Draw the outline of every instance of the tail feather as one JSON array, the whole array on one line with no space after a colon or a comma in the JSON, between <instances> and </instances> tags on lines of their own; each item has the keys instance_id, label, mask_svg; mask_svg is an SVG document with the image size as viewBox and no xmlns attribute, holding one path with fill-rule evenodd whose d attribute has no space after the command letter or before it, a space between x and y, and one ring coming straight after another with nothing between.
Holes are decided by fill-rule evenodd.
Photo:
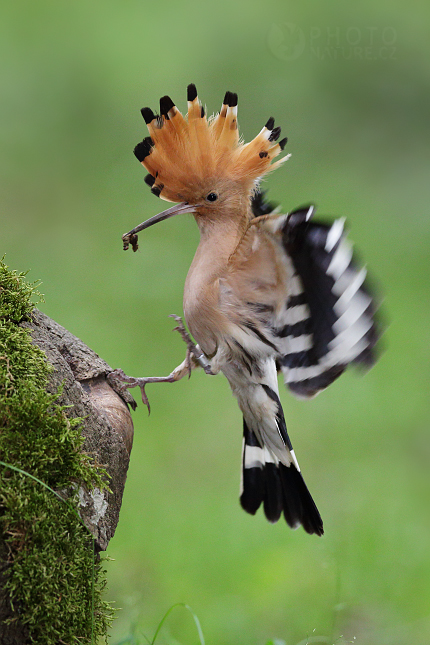
<instances>
[{"instance_id":1,"label":"tail feather","mask_svg":"<svg viewBox=\"0 0 430 645\"><path fill-rule=\"evenodd\" d=\"M290 527L295 528L301 524L306 532L312 534L314 533L320 536L324 533L322 518L300 472L292 465L289 468L280 463L280 470L283 489L283 510L285 519Z\"/></svg>"},{"instance_id":2,"label":"tail feather","mask_svg":"<svg viewBox=\"0 0 430 645\"><path fill-rule=\"evenodd\" d=\"M254 515L262 503L266 518L273 523L278 521L282 513L288 525L294 529L301 525L310 534L322 535L324 531L322 519L305 483L302 476L293 463L287 466L281 463L265 448L261 448L255 435L248 427L244 419L244 439L241 504L242 508L247 512Z\"/></svg>"},{"instance_id":3,"label":"tail feather","mask_svg":"<svg viewBox=\"0 0 430 645\"><path fill-rule=\"evenodd\" d=\"M243 509L251 515L255 515L263 500L265 493L265 483L262 471L262 469L258 467L248 468L243 467L242 474L242 491L240 501Z\"/></svg>"},{"instance_id":4,"label":"tail feather","mask_svg":"<svg viewBox=\"0 0 430 645\"><path fill-rule=\"evenodd\" d=\"M280 518L283 508L283 494L279 468L274 464L270 463L265 465L264 472L265 486L264 490L263 505L265 515L269 522L276 523Z\"/></svg>"}]
</instances>

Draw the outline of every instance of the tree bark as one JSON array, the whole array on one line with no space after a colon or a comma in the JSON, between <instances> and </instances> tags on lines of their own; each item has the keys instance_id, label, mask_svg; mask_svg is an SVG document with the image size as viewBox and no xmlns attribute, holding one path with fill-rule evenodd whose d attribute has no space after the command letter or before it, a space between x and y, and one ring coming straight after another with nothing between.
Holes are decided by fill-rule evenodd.
<instances>
[{"instance_id":1,"label":"tree bark","mask_svg":"<svg viewBox=\"0 0 430 645\"><path fill-rule=\"evenodd\" d=\"M97 551L105 550L117 526L133 440L133 424L128 406L137 407L133 398L128 392L116 392L106 380L112 368L84 343L46 315L34 309L31 322L20 323L31 331L32 341L46 353L47 360L54 368L49 380L48 391L54 393L62 384L63 390L56 403L69 406L64 412L71 418L82 417L83 450L107 470L110 477L108 484L111 491L89 491L79 488L80 514L85 524L94 537ZM4 593L3 583L7 576L7 568L0 571L0 624L6 617L15 617L14 622L7 627L0 626L0 645L21 645L28 642L28 634L19 621L19 616L11 611L8 595ZM7 546L0 538L0 557L6 561Z\"/></svg>"},{"instance_id":2,"label":"tree bark","mask_svg":"<svg viewBox=\"0 0 430 645\"><path fill-rule=\"evenodd\" d=\"M80 490L81 508L81 515L87 527L94 536L99 550L105 550L117 526L132 446L134 428L128 405L134 409L136 405L134 399L127 391L120 393L114 390L107 380L108 374L113 371L109 365L79 339L40 311L34 310L33 321L21 325L31 329L33 342L45 352L48 360L54 368L49 380L48 390L55 393L63 383L63 391L57 402L71 407L66 409L66 414L73 418L82 416L82 434L85 439L83 450L95 459L97 463L105 467L110 476L109 485L111 492L105 491L91 496Z\"/></svg>"}]
</instances>

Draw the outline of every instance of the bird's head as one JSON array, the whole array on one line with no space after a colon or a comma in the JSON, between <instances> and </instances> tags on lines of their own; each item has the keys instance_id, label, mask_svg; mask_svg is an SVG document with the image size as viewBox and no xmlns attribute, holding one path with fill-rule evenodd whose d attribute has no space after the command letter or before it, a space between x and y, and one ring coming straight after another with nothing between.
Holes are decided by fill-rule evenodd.
<instances>
[{"instance_id":1,"label":"bird's head","mask_svg":"<svg viewBox=\"0 0 430 645\"><path fill-rule=\"evenodd\" d=\"M187 119L183 116L170 98L166 95L160 99L160 114L156 116L150 108L140 110L151 134L134 148L135 155L149 173L145 179L153 194L167 201L176 202L177 205L149 219L130 233L134 233L182 212L193 213L199 226L225 218L233 217L235 213L248 212L250 200L262 177L285 161L289 155L272 162L283 151L287 138L277 142L282 129L274 126L274 118L270 118L256 137L246 144L239 140L237 117L237 94L227 91L219 114L207 119L204 108L198 98L195 85L191 84L187 88L188 110Z\"/></svg>"}]
</instances>

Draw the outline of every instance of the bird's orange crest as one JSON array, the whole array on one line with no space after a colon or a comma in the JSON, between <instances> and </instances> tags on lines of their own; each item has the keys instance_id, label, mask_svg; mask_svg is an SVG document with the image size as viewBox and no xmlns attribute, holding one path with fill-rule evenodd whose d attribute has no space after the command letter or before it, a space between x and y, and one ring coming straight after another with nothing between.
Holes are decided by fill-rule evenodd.
<instances>
[{"instance_id":1,"label":"bird's orange crest","mask_svg":"<svg viewBox=\"0 0 430 645\"><path fill-rule=\"evenodd\" d=\"M198 98L195 85L191 84L188 88L188 113L185 119L169 97L165 96L160 99L160 115L155 115L150 108L143 108L142 113L151 135L137 145L134 151L136 156L149 173L145 179L154 194L168 201L177 202L192 202L195 191L208 184L208 180L227 178L250 190L257 184L259 179L268 172L276 168L287 159L288 155L273 163L273 159L280 154L287 142L286 138L277 143L281 131L279 127L274 128L274 120L272 116L256 137L247 144L240 142L237 119L237 94L227 92L219 114L207 119L204 109Z\"/></svg>"}]
</instances>

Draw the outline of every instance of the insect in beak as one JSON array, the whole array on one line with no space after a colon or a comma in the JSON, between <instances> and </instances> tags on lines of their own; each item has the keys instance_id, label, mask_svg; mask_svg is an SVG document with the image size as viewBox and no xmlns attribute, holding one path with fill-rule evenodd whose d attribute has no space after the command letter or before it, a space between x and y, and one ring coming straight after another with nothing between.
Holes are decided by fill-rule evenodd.
<instances>
[{"instance_id":1,"label":"insect in beak","mask_svg":"<svg viewBox=\"0 0 430 645\"><path fill-rule=\"evenodd\" d=\"M137 251L138 247L137 241L138 241L137 233L157 223L181 213L195 213L198 206L188 204L187 202L182 202L150 218L122 236L124 250L128 249L130 244L132 245L133 251Z\"/></svg>"}]
</instances>

